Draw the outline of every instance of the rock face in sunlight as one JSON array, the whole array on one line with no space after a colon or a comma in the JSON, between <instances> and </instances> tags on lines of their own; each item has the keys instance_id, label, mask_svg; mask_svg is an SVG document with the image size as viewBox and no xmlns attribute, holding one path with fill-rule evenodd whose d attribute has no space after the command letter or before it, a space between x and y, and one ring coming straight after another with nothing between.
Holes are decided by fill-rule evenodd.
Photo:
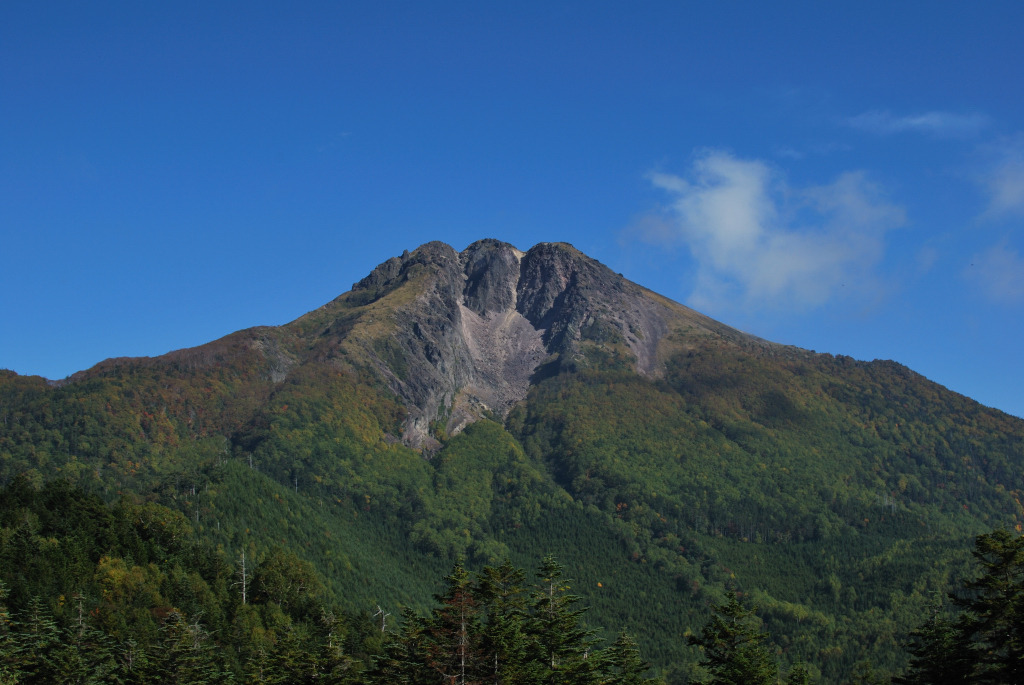
<instances>
[{"instance_id":1,"label":"rock face in sunlight","mask_svg":"<svg viewBox=\"0 0 1024 685\"><path fill-rule=\"evenodd\" d=\"M495 240L481 240L458 253L448 245L434 242L383 263L337 302L389 303L391 307L377 311L392 324L379 327L380 335L354 336L364 343L357 356L365 357L404 401L408 412L402 440L413 447L435 447L432 431L436 426L453 435L488 411L503 417L515 403L525 398L533 378L567 368L616 365L650 377L659 375L669 338L674 346L694 336L717 336L735 343L752 344L759 342L632 283L565 243L542 243L525 252Z\"/></svg>"}]
</instances>

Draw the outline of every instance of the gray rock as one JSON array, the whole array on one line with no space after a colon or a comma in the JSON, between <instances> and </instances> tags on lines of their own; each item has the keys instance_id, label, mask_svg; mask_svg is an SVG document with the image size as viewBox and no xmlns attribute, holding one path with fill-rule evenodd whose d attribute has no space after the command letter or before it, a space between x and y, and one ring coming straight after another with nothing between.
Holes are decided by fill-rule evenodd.
<instances>
[{"instance_id":1,"label":"gray rock","mask_svg":"<svg viewBox=\"0 0 1024 685\"><path fill-rule=\"evenodd\" d=\"M639 374L656 378L661 372L662 345L672 334L713 335L740 341L756 340L636 285L565 243L540 243L525 253L509 244L491 239L478 241L459 253L444 243L432 242L384 262L337 300L369 327L383 317L390 325L356 337L357 324L350 313L323 328L326 337L334 330L363 356L408 409L401 439L408 445L429 450L437 446L435 435L439 428L452 435L488 412L502 418L528 394L531 383L539 376L588 365L595 352L619 355Z\"/></svg>"}]
</instances>

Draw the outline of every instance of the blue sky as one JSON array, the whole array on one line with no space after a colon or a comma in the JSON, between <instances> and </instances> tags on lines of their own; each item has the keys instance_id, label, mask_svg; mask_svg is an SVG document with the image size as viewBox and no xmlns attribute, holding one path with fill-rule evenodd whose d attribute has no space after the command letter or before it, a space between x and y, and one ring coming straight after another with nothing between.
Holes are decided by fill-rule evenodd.
<instances>
[{"instance_id":1,"label":"blue sky","mask_svg":"<svg viewBox=\"0 0 1024 685\"><path fill-rule=\"evenodd\" d=\"M47 3L11 1L0 6L0 367L58 379L112 356L154 355L204 342L252 325L282 324L346 291L380 261L434 239L462 248L481 237L497 237L525 249L540 241L567 241L629 278L736 327L778 342L864 359L893 359L987 405L1024 416L1024 52L1022 3L618 2Z\"/></svg>"}]
</instances>

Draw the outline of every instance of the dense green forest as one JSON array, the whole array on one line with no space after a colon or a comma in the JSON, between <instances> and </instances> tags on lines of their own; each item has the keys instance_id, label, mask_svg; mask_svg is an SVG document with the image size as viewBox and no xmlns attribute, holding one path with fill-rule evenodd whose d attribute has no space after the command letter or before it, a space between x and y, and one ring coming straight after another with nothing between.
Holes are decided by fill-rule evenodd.
<instances>
[{"instance_id":1,"label":"dense green forest","mask_svg":"<svg viewBox=\"0 0 1024 685\"><path fill-rule=\"evenodd\" d=\"M0 559L4 573L0 585L0 682L105 683L217 683L232 680L255 683L510 683L637 684L651 682L635 641L624 632L607 645L584 622L586 612L559 563L549 556L542 560L533 578L507 561L472 574L459 561L445 578L430 610L420 614L411 609L355 613L340 608L311 564L282 549L242 551L235 559L198 538L183 515L160 505L134 503L125 498L112 505L58 480L37 490L19 476L0 492Z\"/></svg>"},{"instance_id":2,"label":"dense green forest","mask_svg":"<svg viewBox=\"0 0 1024 685\"><path fill-rule=\"evenodd\" d=\"M427 608L352 612L341 607L312 565L284 549L244 550L234 559L200 538L180 512L123 498L111 505L58 479L38 489L18 476L0 494L0 683L346 683L370 685L389 683L640 685L658 683L634 638L622 630L612 641L588 624L589 612L560 563L550 556L543 558L531 578L508 560L471 573L460 559L443 579ZM932 683L1019 683L1024 656L1024 537L999 529L976 538L976 570L946 608L938 607L904 646L912 656L909 669L896 682L917 685ZM783 681L778 652L749 598L732 588L714 605L704 625L686 638L700 659L691 674L697 682L770 685ZM797 661L785 669L785 683L815 683L815 665ZM851 682L886 682L868 661L859 663Z\"/></svg>"}]
</instances>

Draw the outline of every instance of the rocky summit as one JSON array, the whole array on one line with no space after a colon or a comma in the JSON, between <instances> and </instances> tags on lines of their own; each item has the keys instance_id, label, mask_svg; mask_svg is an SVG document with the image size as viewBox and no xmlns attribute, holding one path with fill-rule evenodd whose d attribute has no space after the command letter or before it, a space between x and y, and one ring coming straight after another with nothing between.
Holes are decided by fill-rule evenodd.
<instances>
[{"instance_id":1,"label":"rocky summit","mask_svg":"<svg viewBox=\"0 0 1024 685\"><path fill-rule=\"evenodd\" d=\"M526 396L532 380L571 366L585 364L595 355L614 358L647 378L661 375L666 351L686 339L711 336L737 344L768 345L635 284L565 243L541 243L524 252L505 242L485 238L458 252L445 243L432 242L383 263L327 308L307 315L320 319L341 308L346 322L351 305L365 306L386 299L395 304L374 334L354 336L363 343L357 355L368 361L404 401L408 412L402 440L415 447L437 447L430 427L440 419L447 434L454 434L487 412L501 417ZM321 334L351 333L354 325L337 326L334 321Z\"/></svg>"}]
</instances>

